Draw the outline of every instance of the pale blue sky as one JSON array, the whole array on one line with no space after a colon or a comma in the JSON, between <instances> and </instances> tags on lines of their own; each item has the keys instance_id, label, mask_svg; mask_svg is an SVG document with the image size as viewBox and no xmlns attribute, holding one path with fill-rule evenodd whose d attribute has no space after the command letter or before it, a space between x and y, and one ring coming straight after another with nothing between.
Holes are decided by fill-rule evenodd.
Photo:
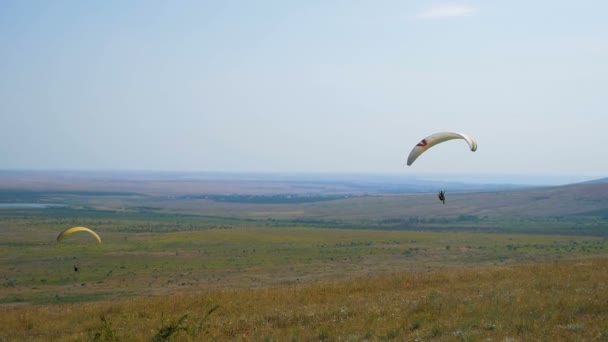
<instances>
[{"instance_id":1,"label":"pale blue sky","mask_svg":"<svg viewBox=\"0 0 608 342\"><path fill-rule=\"evenodd\" d=\"M460 173L606 176L608 136L608 1L593 1L215 1L5 1L0 2L0 169L133 169L206 171L383 172L421 175L441 169ZM448 129L469 133L479 141L477 153L468 152L465 142L451 141L422 155L411 168L404 165L408 152L423 136Z\"/></svg>"}]
</instances>

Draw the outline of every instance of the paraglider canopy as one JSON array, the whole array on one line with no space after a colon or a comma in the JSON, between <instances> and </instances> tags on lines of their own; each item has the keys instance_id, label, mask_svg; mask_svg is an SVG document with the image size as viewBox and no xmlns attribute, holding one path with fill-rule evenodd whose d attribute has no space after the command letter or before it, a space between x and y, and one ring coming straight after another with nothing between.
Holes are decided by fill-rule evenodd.
<instances>
[{"instance_id":1,"label":"paraglider canopy","mask_svg":"<svg viewBox=\"0 0 608 342\"><path fill-rule=\"evenodd\" d=\"M439 132L426 137L419 142L411 151L408 157L407 161L407 165L411 166L418 157L432 147L443 142L455 139L462 139L466 141L470 147L471 151L477 151L477 143L472 137L468 135L463 133L453 132Z\"/></svg>"},{"instance_id":2,"label":"paraglider canopy","mask_svg":"<svg viewBox=\"0 0 608 342\"><path fill-rule=\"evenodd\" d=\"M94 236L96 240L100 243L102 241L99 235L92 230L88 228L84 227L74 227L63 230L57 237L57 242L59 242L65 237L77 232L87 232L93 236Z\"/></svg>"}]
</instances>

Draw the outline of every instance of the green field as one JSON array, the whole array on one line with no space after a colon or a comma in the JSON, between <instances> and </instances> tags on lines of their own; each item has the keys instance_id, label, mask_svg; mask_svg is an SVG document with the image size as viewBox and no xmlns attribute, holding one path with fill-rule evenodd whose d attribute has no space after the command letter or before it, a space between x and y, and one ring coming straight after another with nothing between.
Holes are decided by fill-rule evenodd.
<instances>
[{"instance_id":1,"label":"green field","mask_svg":"<svg viewBox=\"0 0 608 342\"><path fill-rule=\"evenodd\" d=\"M568 340L599 340L607 338L608 304L608 244L605 194L590 194L582 187L564 187L509 192L452 194L444 207L430 194L327 195L294 197L290 195L225 195L221 197L144 195L128 191L111 193L60 191L4 191L3 198L67 205L43 209L0 208L0 325L16 327L0 332L0 340L149 340L166 333L179 339L360 340L412 339L467 340L532 340L547 336ZM70 226L87 226L99 232L104 242L98 245L87 233L76 234L56 244L57 233ZM48 319L70 320L77 324L44 324ZM526 204L538 210L518 210ZM146 334L137 335L134 331L145 328Z\"/></svg>"}]
</instances>

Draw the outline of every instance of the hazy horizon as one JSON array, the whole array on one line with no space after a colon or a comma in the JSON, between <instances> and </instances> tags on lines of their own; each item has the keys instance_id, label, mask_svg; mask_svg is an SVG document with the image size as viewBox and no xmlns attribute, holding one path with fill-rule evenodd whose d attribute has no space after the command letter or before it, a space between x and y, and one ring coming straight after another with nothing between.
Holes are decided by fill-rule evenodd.
<instances>
[{"instance_id":1,"label":"hazy horizon","mask_svg":"<svg viewBox=\"0 0 608 342\"><path fill-rule=\"evenodd\" d=\"M608 164L604 149L608 144L605 90L608 86L608 25L605 15L608 3L593 1L554 1L489 3L480 1L420 2L383 1L373 2L289 2L119 1L85 2L63 0L47 2L9 1L0 3L0 130L0 169L145 170L232 172L390 173L421 177L435 172L468 175L534 175L538 180L569 179L587 180L604 177ZM412 167L404 166L409 150L425 136L446 129L472 134L480 145L473 154L461 140L446 143L421 156Z\"/></svg>"},{"instance_id":2,"label":"hazy horizon","mask_svg":"<svg viewBox=\"0 0 608 342\"><path fill-rule=\"evenodd\" d=\"M563 185L591 181L606 178L606 175L569 175L523 174L455 173L440 173L436 172L424 173L407 173L341 172L299 172L295 171L283 172L212 171L160 170L146 170L90 169L86 170L80 169L0 169L0 177L12 174L23 176L28 174L41 175L49 174L55 176L69 177L84 176L88 178L95 177L111 176L126 180L130 176L159 176L163 178L170 177L177 180L187 176L207 180L212 179L231 180L257 179L298 180L354 180L371 181L376 180L405 182L428 181L450 182L468 184L502 184L542 186L549 185Z\"/></svg>"}]
</instances>

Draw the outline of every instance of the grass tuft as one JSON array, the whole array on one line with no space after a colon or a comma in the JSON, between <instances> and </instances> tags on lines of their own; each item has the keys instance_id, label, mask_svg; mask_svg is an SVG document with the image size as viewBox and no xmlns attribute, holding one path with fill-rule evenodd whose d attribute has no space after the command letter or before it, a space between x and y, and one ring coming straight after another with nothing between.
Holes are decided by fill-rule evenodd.
<instances>
[{"instance_id":1,"label":"grass tuft","mask_svg":"<svg viewBox=\"0 0 608 342\"><path fill-rule=\"evenodd\" d=\"M163 325L158 331L158 332L152 339L153 342L163 342L168 341L175 335L182 331L186 331L187 327L184 325L189 314L186 314L182 316L177 320Z\"/></svg>"},{"instance_id":2,"label":"grass tuft","mask_svg":"<svg viewBox=\"0 0 608 342\"><path fill-rule=\"evenodd\" d=\"M100 319L102 322L102 326L98 329L92 333L91 339L94 341L119 341L117 335L110 322L103 313L100 317Z\"/></svg>"}]
</instances>

